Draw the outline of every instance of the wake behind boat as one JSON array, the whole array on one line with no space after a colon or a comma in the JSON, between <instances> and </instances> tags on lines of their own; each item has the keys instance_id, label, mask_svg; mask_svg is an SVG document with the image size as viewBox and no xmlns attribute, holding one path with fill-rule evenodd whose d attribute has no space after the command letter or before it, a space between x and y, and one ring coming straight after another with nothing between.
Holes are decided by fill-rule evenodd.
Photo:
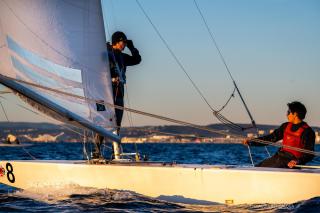
<instances>
[{"instance_id":1,"label":"wake behind boat","mask_svg":"<svg viewBox=\"0 0 320 213\"><path fill-rule=\"evenodd\" d=\"M26 161L6 160L0 161L0 183L22 189L27 189L45 186L60 186L74 184L87 187L104 188L133 191L148 196L178 202L204 204L226 203L231 204L256 203L290 203L315 197L320 195L320 169L306 169L296 170L261 168L246 168L227 166L197 165L189 165L170 163L142 162L138 156L136 162L128 159L126 154L121 152L121 138L112 132L116 129L114 108L120 108L113 103L110 71L106 65L108 61L103 57L106 51L105 42L105 34L100 0L56 1L45 0L46 4L37 0L9 1L0 0L0 19L2 24L0 42L5 45L0 50L0 83L9 88L18 96L35 109L55 119L80 128L84 130L84 142L88 137L88 132L103 136L111 142L115 151L112 161L90 159L92 154L85 151L86 161ZM127 108L122 109L176 122L175 120ZM199 126L184 122L177 122L184 125L200 128ZM216 113L220 119L226 121L226 118ZM240 93L234 81L236 91ZM227 134L221 132L215 131L220 134ZM277 193L273 192L277 187Z\"/></svg>"}]
</instances>

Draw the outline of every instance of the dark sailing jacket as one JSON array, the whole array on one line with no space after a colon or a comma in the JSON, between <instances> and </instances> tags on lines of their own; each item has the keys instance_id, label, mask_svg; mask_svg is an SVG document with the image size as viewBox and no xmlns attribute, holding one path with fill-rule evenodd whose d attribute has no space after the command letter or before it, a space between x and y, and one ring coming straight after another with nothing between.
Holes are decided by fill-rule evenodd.
<instances>
[{"instance_id":1,"label":"dark sailing jacket","mask_svg":"<svg viewBox=\"0 0 320 213\"><path fill-rule=\"evenodd\" d=\"M311 127L308 127L302 132L301 137L301 141L302 147L298 147L300 148L308 150L314 151L315 139L315 134ZM276 142L283 139L285 131L289 122L286 122L281 125L278 129L274 130L274 132L268 135L257 138L259 139L272 142ZM296 159L296 157L290 153L285 151L281 148L277 151L280 152L285 152L291 154L293 159L298 160L298 163L303 165L312 160L314 156L310 154L302 153L300 158ZM291 131L294 132L298 131L301 127L305 126L307 124L304 122L302 122L298 124L292 124ZM249 145L260 146L264 146L264 144L259 143L251 141Z\"/></svg>"},{"instance_id":2,"label":"dark sailing jacket","mask_svg":"<svg viewBox=\"0 0 320 213\"><path fill-rule=\"evenodd\" d=\"M138 50L133 46L128 47L131 53L131 55L129 55L120 51L121 50L116 50L112 49L112 47L109 43L107 44L109 63L112 80L113 78L113 83L117 83L116 80L118 77L122 82L120 83L125 84L126 82L126 68L127 66L131 66L139 64L141 61L141 57Z\"/></svg>"}]
</instances>

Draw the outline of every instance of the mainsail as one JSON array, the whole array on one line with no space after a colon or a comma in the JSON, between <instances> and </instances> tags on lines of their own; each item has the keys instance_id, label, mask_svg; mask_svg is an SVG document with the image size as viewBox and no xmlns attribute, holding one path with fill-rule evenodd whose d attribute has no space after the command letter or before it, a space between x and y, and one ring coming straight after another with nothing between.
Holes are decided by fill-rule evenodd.
<instances>
[{"instance_id":1,"label":"mainsail","mask_svg":"<svg viewBox=\"0 0 320 213\"><path fill-rule=\"evenodd\" d=\"M25 101L41 111L56 119L92 130L115 141L119 141L119 137L109 132L115 125L114 109L108 107L101 102L113 103L110 75L106 53L105 34L100 0L23 0L0 0L0 82L13 90ZM79 97L83 97L83 100L65 94L67 93ZM44 89L50 87L51 91ZM55 92L60 90L62 93ZM97 104L94 100L99 101Z\"/></svg>"}]
</instances>

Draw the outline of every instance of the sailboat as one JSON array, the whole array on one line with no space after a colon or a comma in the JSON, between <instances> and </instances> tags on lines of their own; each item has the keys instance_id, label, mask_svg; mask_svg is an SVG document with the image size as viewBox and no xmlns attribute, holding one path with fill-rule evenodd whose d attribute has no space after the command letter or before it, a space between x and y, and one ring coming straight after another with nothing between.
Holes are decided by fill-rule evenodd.
<instances>
[{"instance_id":1,"label":"sailboat","mask_svg":"<svg viewBox=\"0 0 320 213\"><path fill-rule=\"evenodd\" d=\"M68 161L46 160L0 160L0 183L21 189L34 189L40 187L61 186L73 184L85 187L105 188L131 191L155 198L177 202L199 204L209 204L224 203L228 204L279 203L291 203L312 198L320 195L320 169L306 169L296 170L269 168L179 164L167 162L132 161L122 159L120 144L121 138L113 132L115 121L110 74L107 66L105 34L100 0L67 0L46 0L40 1L34 0L12 1L0 0L0 83L8 88L16 95L35 109L57 120L101 135L113 143L115 159L111 161L98 162L90 160Z\"/></svg>"}]
</instances>

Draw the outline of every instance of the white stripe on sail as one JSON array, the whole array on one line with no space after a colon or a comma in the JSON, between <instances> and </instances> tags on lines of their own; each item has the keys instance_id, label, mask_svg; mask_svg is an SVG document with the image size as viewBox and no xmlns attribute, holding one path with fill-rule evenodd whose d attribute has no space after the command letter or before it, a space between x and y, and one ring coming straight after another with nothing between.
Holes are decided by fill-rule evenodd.
<instances>
[{"instance_id":1,"label":"white stripe on sail","mask_svg":"<svg viewBox=\"0 0 320 213\"><path fill-rule=\"evenodd\" d=\"M56 64L37 55L23 48L17 43L9 36L7 36L8 47L17 54L21 57L28 61L30 63L41 68L58 76L62 78L64 78L81 83L82 81L81 74L81 70L74 69L66 67Z\"/></svg>"},{"instance_id":2,"label":"white stripe on sail","mask_svg":"<svg viewBox=\"0 0 320 213\"><path fill-rule=\"evenodd\" d=\"M4 48L0 48L0 74L15 79L19 79L36 84L92 99L113 103L113 99L110 75L107 58L102 56L106 54L105 34L100 0L72 0L68 1L60 0L12 0L8 1L0 0L0 44L5 44ZM64 109L87 121L93 125L104 127L115 126L114 109L106 106L104 111L99 111L96 104L72 99L61 94L55 94L27 85L23 85L39 96L39 101L42 96L46 100L40 103L46 103L51 102L58 105L56 109Z\"/></svg>"}]
</instances>

